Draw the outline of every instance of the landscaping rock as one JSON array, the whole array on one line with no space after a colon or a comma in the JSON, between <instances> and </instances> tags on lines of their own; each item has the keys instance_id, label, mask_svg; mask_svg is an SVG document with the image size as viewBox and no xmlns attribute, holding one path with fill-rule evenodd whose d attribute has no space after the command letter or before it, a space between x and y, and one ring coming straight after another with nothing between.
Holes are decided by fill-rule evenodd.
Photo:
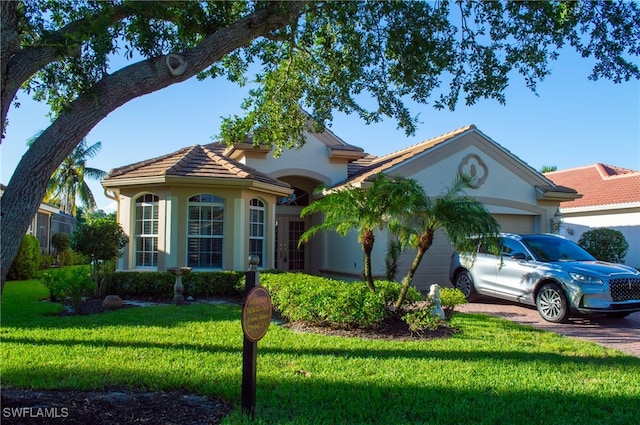
<instances>
[{"instance_id":1,"label":"landscaping rock","mask_svg":"<svg viewBox=\"0 0 640 425\"><path fill-rule=\"evenodd\" d=\"M121 298L117 295L107 295L104 299L102 303L102 307L105 309L116 309L122 307L123 302Z\"/></svg>"}]
</instances>

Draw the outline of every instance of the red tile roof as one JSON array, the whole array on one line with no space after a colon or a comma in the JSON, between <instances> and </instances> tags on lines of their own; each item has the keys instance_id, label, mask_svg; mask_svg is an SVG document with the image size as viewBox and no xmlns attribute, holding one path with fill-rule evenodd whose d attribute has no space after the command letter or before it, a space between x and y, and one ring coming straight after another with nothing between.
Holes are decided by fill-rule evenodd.
<instances>
[{"instance_id":1,"label":"red tile roof","mask_svg":"<svg viewBox=\"0 0 640 425\"><path fill-rule=\"evenodd\" d=\"M640 202L640 171L633 170L597 163L592 165L546 173L545 176L556 184L573 188L584 196L571 202L562 202L562 208L574 208L600 206L620 204Z\"/></svg>"}]
</instances>

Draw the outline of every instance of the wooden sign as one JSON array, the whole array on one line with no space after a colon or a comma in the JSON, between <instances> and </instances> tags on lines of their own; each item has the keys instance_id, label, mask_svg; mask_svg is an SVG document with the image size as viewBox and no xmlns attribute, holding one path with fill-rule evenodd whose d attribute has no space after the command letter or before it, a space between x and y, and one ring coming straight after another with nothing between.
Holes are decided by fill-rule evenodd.
<instances>
[{"instance_id":1,"label":"wooden sign","mask_svg":"<svg viewBox=\"0 0 640 425\"><path fill-rule=\"evenodd\" d=\"M246 297L242 312L242 316L241 321L244 334L247 339L252 342L256 342L263 338L267 331L271 321L272 309L272 303L271 298L267 290L261 286L256 286L249 291Z\"/></svg>"}]
</instances>

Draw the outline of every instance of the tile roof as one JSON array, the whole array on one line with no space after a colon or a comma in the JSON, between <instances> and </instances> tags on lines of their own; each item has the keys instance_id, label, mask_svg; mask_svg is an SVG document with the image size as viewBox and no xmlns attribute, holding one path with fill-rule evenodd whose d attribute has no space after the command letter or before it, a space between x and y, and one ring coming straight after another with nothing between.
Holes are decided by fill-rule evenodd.
<instances>
[{"instance_id":1,"label":"tile roof","mask_svg":"<svg viewBox=\"0 0 640 425\"><path fill-rule=\"evenodd\" d=\"M252 180L282 187L290 187L287 183L282 182L230 158L223 155L226 145L218 142L202 146L196 145L186 147L172 153L110 170L109 175L105 178L105 182L121 179L142 178L169 176L192 177L204 177L222 179L233 179Z\"/></svg>"},{"instance_id":2,"label":"tile roof","mask_svg":"<svg viewBox=\"0 0 640 425\"><path fill-rule=\"evenodd\" d=\"M570 202L564 202L561 208L574 208L600 206L640 202L640 171L633 170L597 163L592 165L546 173L545 176L556 184L575 188L583 197Z\"/></svg>"},{"instance_id":3,"label":"tile roof","mask_svg":"<svg viewBox=\"0 0 640 425\"><path fill-rule=\"evenodd\" d=\"M350 163L348 169L348 183L352 184L361 182L371 178L379 173L387 171L388 169L405 161L436 146L470 130L476 130L476 126L472 124L427 140L402 149L380 157L376 157L372 155L368 155L356 161Z\"/></svg>"}]
</instances>

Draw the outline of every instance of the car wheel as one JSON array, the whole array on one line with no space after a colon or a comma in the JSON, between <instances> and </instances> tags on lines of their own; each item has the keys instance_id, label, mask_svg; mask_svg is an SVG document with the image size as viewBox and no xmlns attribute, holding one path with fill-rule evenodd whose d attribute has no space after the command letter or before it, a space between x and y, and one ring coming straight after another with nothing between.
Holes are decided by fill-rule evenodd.
<instances>
[{"instance_id":1,"label":"car wheel","mask_svg":"<svg viewBox=\"0 0 640 425\"><path fill-rule=\"evenodd\" d=\"M617 312L615 313L607 313L606 316L610 318L619 319L625 318L626 317L632 313L628 312Z\"/></svg>"},{"instance_id":2,"label":"car wheel","mask_svg":"<svg viewBox=\"0 0 640 425\"><path fill-rule=\"evenodd\" d=\"M542 318L550 322L559 323L566 322L569 317L570 312L566 296L563 290L556 283L546 283L538 292L536 298L536 306L538 311Z\"/></svg>"},{"instance_id":3,"label":"car wheel","mask_svg":"<svg viewBox=\"0 0 640 425\"><path fill-rule=\"evenodd\" d=\"M474 287L473 280L470 274L465 270L458 273L455 279L454 286L461 291L468 301L473 301L477 298L477 294Z\"/></svg>"}]
</instances>

